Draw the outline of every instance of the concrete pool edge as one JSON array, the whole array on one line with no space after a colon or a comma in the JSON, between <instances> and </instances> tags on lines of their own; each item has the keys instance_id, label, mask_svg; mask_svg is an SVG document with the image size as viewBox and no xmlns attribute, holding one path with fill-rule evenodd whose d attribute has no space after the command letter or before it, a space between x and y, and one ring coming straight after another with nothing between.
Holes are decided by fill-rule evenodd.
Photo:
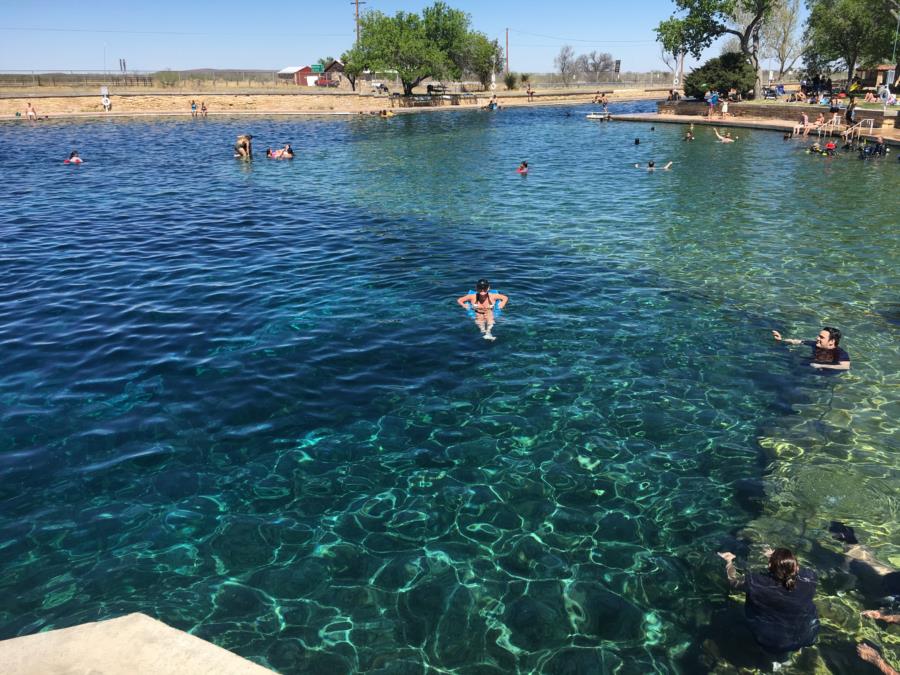
<instances>
[{"instance_id":1,"label":"concrete pool edge","mask_svg":"<svg viewBox=\"0 0 900 675\"><path fill-rule=\"evenodd\" d=\"M685 126L689 125L729 128L742 128L766 130L782 132L790 131L796 126L796 122L770 119L764 120L731 118L726 120L718 119L709 119L705 117L655 113L633 113L629 114L611 114L611 120L615 121L675 124ZM896 146L900 145L900 133L895 129L875 129L872 134L866 133L862 136L870 139L881 134L887 144ZM808 137L810 141L820 138L811 132ZM839 139L840 135L834 137Z\"/></svg>"},{"instance_id":2,"label":"concrete pool edge","mask_svg":"<svg viewBox=\"0 0 900 675\"><path fill-rule=\"evenodd\" d=\"M225 673L232 675L271 675L272 671L202 639L171 627L142 613L133 613L118 618L84 624L0 641L0 662L5 675L34 675L50 673L82 674L127 673L134 675L217 675Z\"/></svg>"}]
</instances>

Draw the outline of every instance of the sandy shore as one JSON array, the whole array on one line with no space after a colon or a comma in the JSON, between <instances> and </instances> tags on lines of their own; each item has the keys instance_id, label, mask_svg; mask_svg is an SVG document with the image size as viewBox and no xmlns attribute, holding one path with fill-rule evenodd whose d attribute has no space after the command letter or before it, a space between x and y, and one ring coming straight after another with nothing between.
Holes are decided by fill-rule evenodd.
<instances>
[{"instance_id":1,"label":"sandy shore","mask_svg":"<svg viewBox=\"0 0 900 675\"><path fill-rule=\"evenodd\" d=\"M100 96L91 95L43 92L24 95L0 93L0 119L16 119L16 112L23 118L27 103L31 103L38 115L52 118L96 116L175 115L190 115L191 101L205 102L210 116L245 114L273 115L288 114L355 114L372 112L391 107L390 97L367 94L338 93L260 94L255 93L201 94L134 93L111 95L112 113L103 113ZM538 93L531 104L523 92L509 92L497 93L501 106L552 105L581 105L592 100L594 91L571 91L561 90ZM478 107L485 105L491 96L487 93L478 93L471 103L464 103L457 106L445 105L433 107L394 108L394 112L416 112ZM622 89L609 96L612 101L661 98L661 92L638 89Z\"/></svg>"}]
</instances>

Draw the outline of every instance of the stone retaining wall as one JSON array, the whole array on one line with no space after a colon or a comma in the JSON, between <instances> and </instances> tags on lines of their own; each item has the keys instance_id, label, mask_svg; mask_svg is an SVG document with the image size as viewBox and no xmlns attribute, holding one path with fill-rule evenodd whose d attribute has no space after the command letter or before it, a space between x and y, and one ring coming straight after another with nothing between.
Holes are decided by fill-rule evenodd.
<instances>
[{"instance_id":1,"label":"stone retaining wall","mask_svg":"<svg viewBox=\"0 0 900 675\"><path fill-rule=\"evenodd\" d=\"M824 113L827 119L831 118L827 106L810 105L801 103L793 104L758 104L742 102L729 104L729 115L736 117L750 117L758 119L771 119L795 122L799 121L800 117L804 112L808 114L810 122L814 121L819 113ZM708 107L704 101L687 100L689 101L662 102L658 103L658 113L678 115L705 115ZM882 111L856 108L855 117L857 122L870 118L874 120L873 124L874 128L880 128L886 123Z\"/></svg>"}]
</instances>

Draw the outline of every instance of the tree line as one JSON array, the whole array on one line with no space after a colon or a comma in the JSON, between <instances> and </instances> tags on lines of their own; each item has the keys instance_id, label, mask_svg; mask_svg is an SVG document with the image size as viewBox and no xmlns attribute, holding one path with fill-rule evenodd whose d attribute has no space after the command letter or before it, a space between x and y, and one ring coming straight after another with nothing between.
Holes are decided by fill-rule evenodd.
<instances>
[{"instance_id":1,"label":"tree line","mask_svg":"<svg viewBox=\"0 0 900 675\"><path fill-rule=\"evenodd\" d=\"M614 59L609 53L594 51L576 56L573 48L569 45L564 45L553 61L560 75L564 85L568 85L570 81L578 79L587 79L599 83L602 73L611 73L614 69Z\"/></svg>"},{"instance_id":2,"label":"tree line","mask_svg":"<svg viewBox=\"0 0 900 675\"><path fill-rule=\"evenodd\" d=\"M740 60L730 59L734 66L746 72L745 65L754 73L752 86L742 94L761 93L761 59L774 59L779 65L779 80L802 57L805 70L811 74L831 73L840 68L848 71L848 81L852 79L857 67L878 65L891 58L900 6L900 0L805 0L810 15L800 31L800 0L674 0L675 13L657 26L656 33L667 64L688 54L697 59L718 37L731 36L732 41L727 50L740 54Z\"/></svg>"}]
</instances>

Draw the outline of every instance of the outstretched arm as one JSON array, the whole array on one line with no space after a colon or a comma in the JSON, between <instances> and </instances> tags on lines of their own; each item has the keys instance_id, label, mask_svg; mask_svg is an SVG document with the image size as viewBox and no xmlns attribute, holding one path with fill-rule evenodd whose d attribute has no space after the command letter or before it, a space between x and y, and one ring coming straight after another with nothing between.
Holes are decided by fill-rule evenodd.
<instances>
[{"instance_id":1,"label":"outstretched arm","mask_svg":"<svg viewBox=\"0 0 900 675\"><path fill-rule=\"evenodd\" d=\"M743 585L743 579L739 576L737 571L734 566L735 553L727 552L719 552L717 555L726 561L726 574L730 585L732 589L740 589Z\"/></svg>"},{"instance_id":2,"label":"outstretched arm","mask_svg":"<svg viewBox=\"0 0 900 675\"><path fill-rule=\"evenodd\" d=\"M673 162L671 161L670 161L662 168L665 170L667 170L672 166Z\"/></svg>"},{"instance_id":3,"label":"outstretched arm","mask_svg":"<svg viewBox=\"0 0 900 675\"><path fill-rule=\"evenodd\" d=\"M900 623L900 614L885 614L878 610L869 610L862 612L862 615L870 618L883 621L887 623Z\"/></svg>"},{"instance_id":4,"label":"outstretched arm","mask_svg":"<svg viewBox=\"0 0 900 675\"><path fill-rule=\"evenodd\" d=\"M795 345L802 344L804 340L787 338L783 338L779 331L775 330L772 330L772 333L775 340L781 342L783 341L787 344Z\"/></svg>"},{"instance_id":5,"label":"outstretched arm","mask_svg":"<svg viewBox=\"0 0 900 675\"><path fill-rule=\"evenodd\" d=\"M857 653L861 659L874 665L879 671L885 675L900 675L900 673L889 665L877 651L867 644L862 643L857 646Z\"/></svg>"}]
</instances>

